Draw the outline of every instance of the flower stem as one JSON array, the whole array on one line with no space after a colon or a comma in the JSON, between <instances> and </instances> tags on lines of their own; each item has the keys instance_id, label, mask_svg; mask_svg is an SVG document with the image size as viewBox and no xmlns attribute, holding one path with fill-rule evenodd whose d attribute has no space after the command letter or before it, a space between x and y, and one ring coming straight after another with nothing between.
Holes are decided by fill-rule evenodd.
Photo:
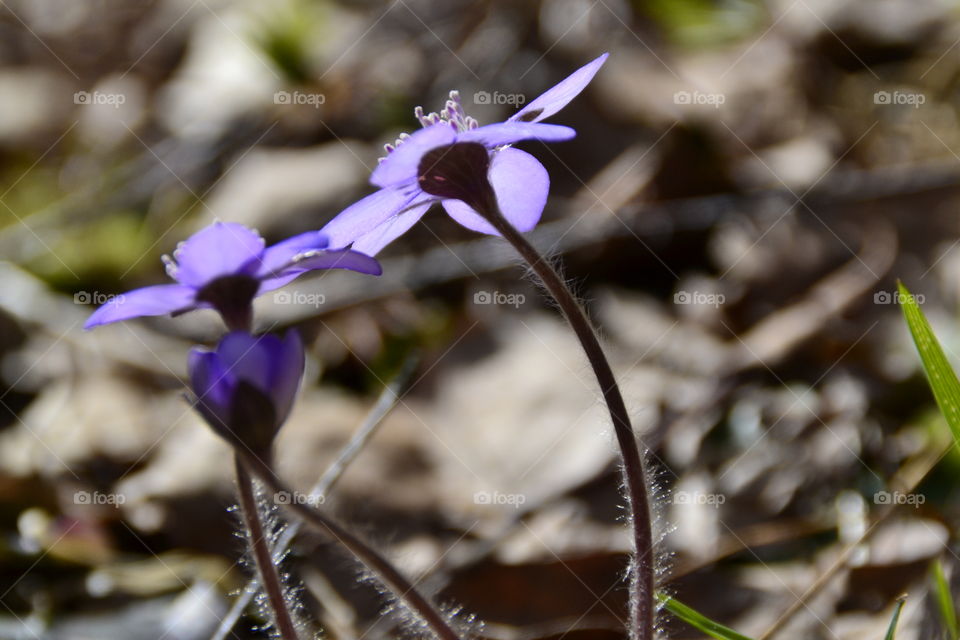
<instances>
[{"instance_id":1,"label":"flower stem","mask_svg":"<svg viewBox=\"0 0 960 640\"><path fill-rule=\"evenodd\" d=\"M295 501L290 501L282 505L294 512L308 524L335 539L346 548L370 571L375 574L386 587L416 615L420 617L423 622L439 640L460 640L459 636L451 627L443 615L421 594L416 590L415 586L375 550L335 522L320 510ZM277 477L268 463L246 451L236 450L238 462L259 479L273 492L293 494Z\"/></svg>"},{"instance_id":2,"label":"flower stem","mask_svg":"<svg viewBox=\"0 0 960 640\"><path fill-rule=\"evenodd\" d=\"M582 307L555 269L517 229L503 216L498 206L486 206L486 218L494 227L517 251L538 277L559 306L578 338L594 372L608 409L621 452L624 480L634 538L635 558L630 573L631 636L644 640L652 640L654 632L654 575L652 530L648 488L643 462L627 409L615 377L595 332Z\"/></svg>"},{"instance_id":3,"label":"flower stem","mask_svg":"<svg viewBox=\"0 0 960 640\"><path fill-rule=\"evenodd\" d=\"M283 640L298 640L298 636L290 613L285 602L281 580L276 566L273 562L271 552L259 513L254 484L252 479L239 455L234 458L242 513L249 536L260 579L274 615L274 623Z\"/></svg>"}]
</instances>

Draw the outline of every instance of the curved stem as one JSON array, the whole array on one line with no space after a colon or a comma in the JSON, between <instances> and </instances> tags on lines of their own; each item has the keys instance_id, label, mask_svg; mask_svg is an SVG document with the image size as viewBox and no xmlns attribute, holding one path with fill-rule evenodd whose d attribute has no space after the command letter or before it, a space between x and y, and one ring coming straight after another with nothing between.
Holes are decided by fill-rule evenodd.
<instances>
[{"instance_id":1,"label":"curved stem","mask_svg":"<svg viewBox=\"0 0 960 640\"><path fill-rule=\"evenodd\" d=\"M246 469L239 455L234 458L242 513L250 539L254 557L260 576L260 580L274 614L274 623L283 640L298 640L298 636L290 613L285 602L281 580L272 556L259 513L253 481Z\"/></svg>"},{"instance_id":2,"label":"curved stem","mask_svg":"<svg viewBox=\"0 0 960 640\"><path fill-rule=\"evenodd\" d=\"M283 505L313 527L332 537L345 547L369 570L375 574L386 587L416 615L420 618L439 640L460 640L458 634L453 630L444 617L426 598L416 590L415 586L376 551L316 508L291 500ZM277 493L293 494L278 478L268 464L259 458L244 451L236 450L237 458L246 466L248 471L257 477L271 490Z\"/></svg>"},{"instance_id":3,"label":"curved stem","mask_svg":"<svg viewBox=\"0 0 960 640\"><path fill-rule=\"evenodd\" d=\"M516 250L535 273L559 306L578 338L594 372L612 420L622 459L624 480L629 507L635 547L635 565L631 569L630 592L632 630L640 640L652 640L654 632L654 576L652 530L648 488L643 462L627 409L615 377L595 332L583 309L556 270L502 214L496 206L488 207L485 217Z\"/></svg>"}]
</instances>

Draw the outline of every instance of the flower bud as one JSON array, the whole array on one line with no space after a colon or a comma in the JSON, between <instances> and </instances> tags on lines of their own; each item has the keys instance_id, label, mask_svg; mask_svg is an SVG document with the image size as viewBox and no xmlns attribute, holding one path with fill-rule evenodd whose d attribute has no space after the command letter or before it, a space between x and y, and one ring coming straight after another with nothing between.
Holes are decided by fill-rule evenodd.
<instances>
[{"instance_id":1,"label":"flower bud","mask_svg":"<svg viewBox=\"0 0 960 640\"><path fill-rule=\"evenodd\" d=\"M259 454L269 450L278 431L290 413L304 370L304 350L298 334L292 330L282 339L272 335L253 336L241 330L226 334L214 351L194 347L189 354L188 369L197 409L215 432L235 445L240 444Z\"/></svg>"}]
</instances>

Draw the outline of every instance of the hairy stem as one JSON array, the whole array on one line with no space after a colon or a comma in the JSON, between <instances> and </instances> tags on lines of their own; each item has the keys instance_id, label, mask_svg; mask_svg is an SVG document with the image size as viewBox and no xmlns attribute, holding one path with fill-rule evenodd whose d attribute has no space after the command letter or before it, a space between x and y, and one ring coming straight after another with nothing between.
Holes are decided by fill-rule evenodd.
<instances>
[{"instance_id":1,"label":"hairy stem","mask_svg":"<svg viewBox=\"0 0 960 640\"><path fill-rule=\"evenodd\" d=\"M310 497L325 497L347 468L372 437L384 418L394 407L400 399L403 388L409 380L419 359L415 353L408 355L399 373L383 390L362 424L353 435L350 440L340 451L336 459L310 491ZM239 594L227 614L221 621L216 632L209 640L225 640L242 615L258 588L257 580L253 577ZM303 524L300 519L291 523L283 532L274 546L274 560L279 561L287 551Z\"/></svg>"},{"instance_id":2,"label":"hairy stem","mask_svg":"<svg viewBox=\"0 0 960 640\"><path fill-rule=\"evenodd\" d=\"M412 612L420 618L439 640L460 640L459 636L451 627L443 615L421 594L416 590L415 586L376 551L319 510L295 501L290 501L282 506L291 510L308 524L336 540L346 548L394 594ZM259 458L244 451L236 450L236 454L248 471L260 479L273 492L294 494L279 479L268 464Z\"/></svg>"},{"instance_id":3,"label":"hairy stem","mask_svg":"<svg viewBox=\"0 0 960 640\"><path fill-rule=\"evenodd\" d=\"M290 613L285 602L281 580L276 566L273 562L271 552L259 513L254 484L252 479L239 455L234 457L240 498L241 509L250 540L260 579L274 615L274 623L283 640L298 640L298 636Z\"/></svg>"},{"instance_id":4,"label":"hairy stem","mask_svg":"<svg viewBox=\"0 0 960 640\"><path fill-rule=\"evenodd\" d=\"M652 640L654 633L654 577L652 529L647 481L641 454L619 386L595 332L583 309L564 281L553 267L502 214L497 206L487 207L486 218L517 251L538 277L556 302L577 336L594 372L610 414L621 453L624 479L635 546L635 557L630 576L631 630L641 640Z\"/></svg>"}]
</instances>

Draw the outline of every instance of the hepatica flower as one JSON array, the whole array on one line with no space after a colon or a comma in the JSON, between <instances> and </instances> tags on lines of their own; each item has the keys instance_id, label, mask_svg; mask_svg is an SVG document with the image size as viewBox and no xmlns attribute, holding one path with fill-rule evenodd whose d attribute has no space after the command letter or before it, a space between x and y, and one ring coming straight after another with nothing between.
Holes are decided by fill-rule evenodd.
<instances>
[{"instance_id":1,"label":"hepatica flower","mask_svg":"<svg viewBox=\"0 0 960 640\"><path fill-rule=\"evenodd\" d=\"M175 315L196 309L209 308L217 310L230 328L244 328L249 325L251 305L255 297L283 286L307 271L338 268L378 275L382 272L379 263L369 256L352 250L328 250L329 238L317 231L300 234L269 247L255 231L236 223L215 222L180 244L171 257L164 256L167 272L177 283L140 288L116 297L96 310L84 324L85 329L142 316Z\"/></svg>"},{"instance_id":2,"label":"hepatica flower","mask_svg":"<svg viewBox=\"0 0 960 640\"><path fill-rule=\"evenodd\" d=\"M530 231L540 219L549 191L549 177L543 165L531 155L509 145L523 140L562 141L575 137L574 129L539 122L560 110L583 90L606 60L608 54L604 54L578 70L503 122L482 126L465 114L457 92L452 92L442 112L425 115L419 106L415 113L423 128L387 147L388 155L371 174L371 183L381 188L343 211L321 230L330 237L330 247L347 247L373 255L413 226L433 204L439 202L453 219L469 229L488 234L499 235L487 219L495 207L518 231Z\"/></svg>"},{"instance_id":3,"label":"hepatica flower","mask_svg":"<svg viewBox=\"0 0 960 640\"><path fill-rule=\"evenodd\" d=\"M268 451L277 432L290 413L304 370L304 350L298 334L292 330L282 339L272 335L254 336L242 331L234 331L223 337L214 351L193 347L188 358L188 371L198 410L214 431L234 444L241 444L260 454Z\"/></svg>"}]
</instances>

